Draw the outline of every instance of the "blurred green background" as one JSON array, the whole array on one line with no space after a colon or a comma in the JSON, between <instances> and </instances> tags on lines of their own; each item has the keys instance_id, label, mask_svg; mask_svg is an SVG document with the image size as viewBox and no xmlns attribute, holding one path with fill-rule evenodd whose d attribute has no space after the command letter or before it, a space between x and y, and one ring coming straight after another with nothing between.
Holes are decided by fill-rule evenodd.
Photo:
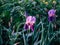
<instances>
[{"instance_id":1,"label":"blurred green background","mask_svg":"<svg viewBox=\"0 0 60 45\"><path fill-rule=\"evenodd\" d=\"M0 0L0 45L60 45L60 0ZM36 22L34 26L35 30L34 28L34 32L28 30L24 30L24 27L23 29L26 19L25 15L24 17L26 10L28 14L29 15L37 17L36 18ZM52 8L56 10L56 14L57 18L56 16L56 21L53 23L48 22L48 12L51 8L52 10Z\"/></svg>"}]
</instances>

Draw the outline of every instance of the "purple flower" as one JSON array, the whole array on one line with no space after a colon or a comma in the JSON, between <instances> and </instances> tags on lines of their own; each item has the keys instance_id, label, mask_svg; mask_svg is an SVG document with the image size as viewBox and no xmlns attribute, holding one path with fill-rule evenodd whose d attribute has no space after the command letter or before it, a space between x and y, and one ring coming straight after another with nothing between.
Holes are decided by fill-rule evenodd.
<instances>
[{"instance_id":1,"label":"purple flower","mask_svg":"<svg viewBox=\"0 0 60 45\"><path fill-rule=\"evenodd\" d=\"M28 16L26 19L25 26L24 24L24 29L32 29L30 30L34 31L34 23L36 22L36 18L33 16Z\"/></svg>"},{"instance_id":2,"label":"purple flower","mask_svg":"<svg viewBox=\"0 0 60 45\"><path fill-rule=\"evenodd\" d=\"M56 10L52 9L48 11L48 20L50 21L54 21L55 19L55 14Z\"/></svg>"}]
</instances>

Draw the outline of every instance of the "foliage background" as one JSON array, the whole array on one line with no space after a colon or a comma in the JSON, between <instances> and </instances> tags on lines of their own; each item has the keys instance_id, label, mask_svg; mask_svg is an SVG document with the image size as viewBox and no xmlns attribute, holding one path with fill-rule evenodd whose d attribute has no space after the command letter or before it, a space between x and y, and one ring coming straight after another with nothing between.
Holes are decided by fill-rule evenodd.
<instances>
[{"instance_id":1,"label":"foliage background","mask_svg":"<svg viewBox=\"0 0 60 45\"><path fill-rule=\"evenodd\" d=\"M60 13L60 0L0 0L0 45L16 45L14 44L19 45L60 45L60 15L59 17ZM25 15L24 17L26 10L28 14L29 15L37 17L36 18L36 22L34 26L35 26L34 32L28 30L24 30L24 28L23 28L25 23L26 17L25 19ZM57 20L53 23L48 22L48 14L47 14L50 9L52 9L53 7L56 11L56 17L57 15L56 19Z\"/></svg>"}]
</instances>

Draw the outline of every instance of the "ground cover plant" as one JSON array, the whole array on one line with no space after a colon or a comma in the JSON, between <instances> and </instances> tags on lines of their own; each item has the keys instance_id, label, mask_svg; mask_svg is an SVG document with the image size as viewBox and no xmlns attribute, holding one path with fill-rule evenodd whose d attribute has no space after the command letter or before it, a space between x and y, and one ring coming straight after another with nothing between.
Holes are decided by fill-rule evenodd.
<instances>
[{"instance_id":1,"label":"ground cover plant","mask_svg":"<svg viewBox=\"0 0 60 45\"><path fill-rule=\"evenodd\" d=\"M60 45L60 0L0 0L0 45Z\"/></svg>"}]
</instances>

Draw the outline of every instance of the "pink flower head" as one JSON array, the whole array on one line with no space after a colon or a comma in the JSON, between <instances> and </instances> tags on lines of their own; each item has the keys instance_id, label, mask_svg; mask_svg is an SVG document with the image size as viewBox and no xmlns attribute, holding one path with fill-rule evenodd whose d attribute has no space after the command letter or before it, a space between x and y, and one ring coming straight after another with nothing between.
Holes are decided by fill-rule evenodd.
<instances>
[{"instance_id":1,"label":"pink flower head","mask_svg":"<svg viewBox=\"0 0 60 45\"><path fill-rule=\"evenodd\" d=\"M55 19L55 14L56 10L52 9L48 11L48 20L50 21L54 21Z\"/></svg>"},{"instance_id":2,"label":"pink flower head","mask_svg":"<svg viewBox=\"0 0 60 45\"><path fill-rule=\"evenodd\" d=\"M54 16L56 11L57 10L52 9L48 11L48 13L49 17Z\"/></svg>"},{"instance_id":3,"label":"pink flower head","mask_svg":"<svg viewBox=\"0 0 60 45\"><path fill-rule=\"evenodd\" d=\"M33 32L34 28L34 23L36 22L36 18L33 16L29 16L26 18L26 22L24 26L25 29L31 29Z\"/></svg>"}]
</instances>

